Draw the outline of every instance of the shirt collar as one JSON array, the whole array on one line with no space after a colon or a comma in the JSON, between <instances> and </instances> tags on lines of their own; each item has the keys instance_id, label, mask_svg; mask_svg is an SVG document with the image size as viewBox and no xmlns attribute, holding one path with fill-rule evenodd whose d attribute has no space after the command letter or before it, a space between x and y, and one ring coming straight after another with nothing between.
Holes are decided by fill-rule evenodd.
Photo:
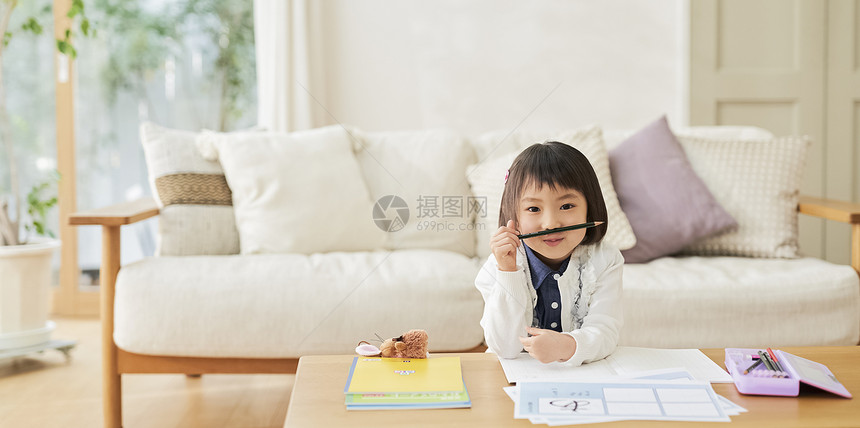
<instances>
[{"instance_id":1,"label":"shirt collar","mask_svg":"<svg viewBox=\"0 0 860 428\"><path fill-rule=\"evenodd\" d=\"M558 271L555 271L549 267L537 257L536 253L527 245L523 243L529 266L532 280L534 288L537 290L549 275L556 273L563 274L568 266L571 257L569 257L563 261Z\"/></svg>"}]
</instances>

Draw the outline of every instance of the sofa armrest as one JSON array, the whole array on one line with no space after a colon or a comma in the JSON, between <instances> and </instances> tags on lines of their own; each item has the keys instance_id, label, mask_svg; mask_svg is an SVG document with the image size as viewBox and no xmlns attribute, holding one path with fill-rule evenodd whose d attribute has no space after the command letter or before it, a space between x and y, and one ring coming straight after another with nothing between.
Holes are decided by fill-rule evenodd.
<instances>
[{"instance_id":1,"label":"sofa armrest","mask_svg":"<svg viewBox=\"0 0 860 428\"><path fill-rule=\"evenodd\" d=\"M74 225L87 225L120 226L130 224L155 216L159 214L159 209L153 198L142 198L137 200L121 203L109 206L82 212L74 213L69 216L69 224Z\"/></svg>"},{"instance_id":2,"label":"sofa armrest","mask_svg":"<svg viewBox=\"0 0 860 428\"><path fill-rule=\"evenodd\" d=\"M805 196L801 196L798 207L800 213L846 223L856 224L860 224L860 204L836 200Z\"/></svg>"},{"instance_id":3,"label":"sofa armrest","mask_svg":"<svg viewBox=\"0 0 860 428\"><path fill-rule=\"evenodd\" d=\"M138 200L122 203L102 208L71 214L69 218L69 225L102 225L102 259L100 269L100 307L102 350L102 379L106 426L121 426L121 381L118 358L118 348L113 340L114 322L114 303L116 279L120 268L121 227L158 215L159 209L153 198L143 198Z\"/></svg>"},{"instance_id":4,"label":"sofa armrest","mask_svg":"<svg viewBox=\"0 0 860 428\"><path fill-rule=\"evenodd\" d=\"M805 196L801 196L798 206L799 213L850 224L852 237L851 242L851 265L860 275L860 204L843 201L813 197Z\"/></svg>"}]
</instances>

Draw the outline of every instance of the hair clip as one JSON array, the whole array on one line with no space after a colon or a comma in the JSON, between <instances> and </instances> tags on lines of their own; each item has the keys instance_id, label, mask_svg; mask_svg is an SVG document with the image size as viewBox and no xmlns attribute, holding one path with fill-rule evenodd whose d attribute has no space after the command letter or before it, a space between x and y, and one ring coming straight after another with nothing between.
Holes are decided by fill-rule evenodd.
<instances>
[{"instance_id":1,"label":"hair clip","mask_svg":"<svg viewBox=\"0 0 860 428\"><path fill-rule=\"evenodd\" d=\"M511 171L507 170L506 171L504 179L504 183L506 184L509 176L509 172Z\"/></svg>"}]
</instances>

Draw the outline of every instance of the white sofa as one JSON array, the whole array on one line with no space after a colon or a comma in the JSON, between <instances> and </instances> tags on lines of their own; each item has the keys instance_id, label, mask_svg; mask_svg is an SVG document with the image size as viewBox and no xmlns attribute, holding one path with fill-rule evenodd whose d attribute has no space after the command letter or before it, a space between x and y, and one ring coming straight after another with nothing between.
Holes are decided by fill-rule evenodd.
<instances>
[{"instance_id":1,"label":"white sofa","mask_svg":"<svg viewBox=\"0 0 860 428\"><path fill-rule=\"evenodd\" d=\"M468 226L436 235L406 231L390 232L381 250L307 254L239 254L238 234L230 205L197 206L183 203L164 204L165 194L156 194L157 201L146 199L71 216L72 224L102 224L105 236L102 272L105 363L106 426L120 425L119 389L121 373L240 373L293 371L301 355L351 353L358 341L395 336L412 328L423 328L429 332L431 352L481 350L483 335L479 322L484 304L473 280L485 259L479 256L486 243L474 229L480 211L455 219ZM723 347L824 345L854 345L860 340L860 286L856 269L811 258L782 259L689 256L661 258L647 263L624 266L624 322L621 345L657 347ZM400 191L408 202L427 195L468 196L467 167L487 155L488 147L449 133L362 133L353 129L354 149L363 175L339 178L365 182L373 199ZM156 154L152 147L145 147L155 189L163 190L158 176L187 173L189 168L218 176L219 166L194 159L191 167L165 165L178 158L200 156L190 148L199 136L146 125L143 133L144 145L155 142L171 149ZM119 227L162 213L160 255L119 267ZM799 211L860 225L860 206L805 198ZM702 128L691 132L735 137L766 132L753 128ZM616 143L630 132L605 132L608 145ZM386 186L386 175L403 177L396 187ZM370 212L356 212L351 215L370 217Z\"/></svg>"}]
</instances>

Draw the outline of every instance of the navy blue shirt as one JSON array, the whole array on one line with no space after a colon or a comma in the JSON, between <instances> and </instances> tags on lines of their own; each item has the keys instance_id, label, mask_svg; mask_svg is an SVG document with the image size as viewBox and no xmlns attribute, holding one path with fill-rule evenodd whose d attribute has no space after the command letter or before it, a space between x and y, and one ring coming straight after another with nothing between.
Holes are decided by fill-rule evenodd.
<instances>
[{"instance_id":1,"label":"navy blue shirt","mask_svg":"<svg viewBox=\"0 0 860 428\"><path fill-rule=\"evenodd\" d=\"M537 294L537 301L534 312L538 328L552 330L562 332L561 318L562 304L557 278L563 274L568 266L570 258L565 259L558 270L553 270L540 260L534 252L528 246L524 244L526 254L529 265L532 282Z\"/></svg>"}]
</instances>

